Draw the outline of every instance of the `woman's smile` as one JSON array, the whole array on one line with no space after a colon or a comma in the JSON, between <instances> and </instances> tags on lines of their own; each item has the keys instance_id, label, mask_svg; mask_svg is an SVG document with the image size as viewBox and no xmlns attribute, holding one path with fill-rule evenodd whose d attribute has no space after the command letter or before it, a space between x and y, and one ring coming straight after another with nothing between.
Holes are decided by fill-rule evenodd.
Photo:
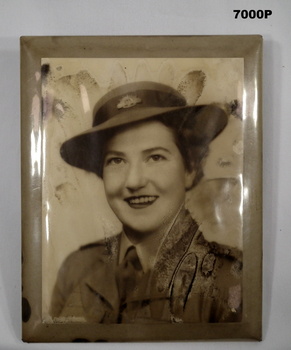
<instances>
[{"instance_id":1,"label":"woman's smile","mask_svg":"<svg viewBox=\"0 0 291 350\"><path fill-rule=\"evenodd\" d=\"M147 121L133 125L121 130L109 139L106 145L103 172L103 177L106 195L110 206L125 228L141 236L151 234L165 230L168 226L185 201L185 190L192 180L194 175L186 171L183 158L176 144L173 130L158 121Z\"/></svg>"},{"instance_id":2,"label":"woman's smile","mask_svg":"<svg viewBox=\"0 0 291 350\"><path fill-rule=\"evenodd\" d=\"M139 196L136 196L125 198L125 200L129 205L131 208L138 209L145 208L151 205L157 200L158 196L150 196L143 195Z\"/></svg>"}]
</instances>

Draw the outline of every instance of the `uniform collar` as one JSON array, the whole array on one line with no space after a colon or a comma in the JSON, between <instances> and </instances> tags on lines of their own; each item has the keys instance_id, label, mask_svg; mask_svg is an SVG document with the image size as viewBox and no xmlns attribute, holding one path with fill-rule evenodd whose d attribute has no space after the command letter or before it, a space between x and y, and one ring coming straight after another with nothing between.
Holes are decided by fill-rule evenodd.
<instances>
[{"instance_id":1,"label":"uniform collar","mask_svg":"<svg viewBox=\"0 0 291 350\"><path fill-rule=\"evenodd\" d=\"M137 244L133 244L126 235L124 231L122 231L121 236L118 263L121 264L129 247L134 246L135 248L144 272L146 273L153 269L157 259L158 254L165 239L174 226L174 224L181 213L185 211L185 209L180 209L174 217L167 230L158 235L152 235L141 242Z\"/></svg>"},{"instance_id":2,"label":"uniform collar","mask_svg":"<svg viewBox=\"0 0 291 350\"><path fill-rule=\"evenodd\" d=\"M154 266L158 250L159 250L160 241L159 237L153 236L143 242L133 245L124 232L122 232L121 236L119 256L118 262L121 264L129 247L134 246L135 248L144 272L151 271Z\"/></svg>"},{"instance_id":3,"label":"uniform collar","mask_svg":"<svg viewBox=\"0 0 291 350\"><path fill-rule=\"evenodd\" d=\"M141 290L144 295L157 295L157 291L164 293L171 283L177 265L191 243L198 227L187 211L184 209L173 219L173 223L162 239L158 238L160 243L150 240L146 243L136 245L138 255L146 276L151 275L150 279L151 283ZM85 284L106 300L115 308L118 303L118 292L115 278L118 262L123 259L127 249L132 244L123 232L119 236L106 240L98 249L98 259L84 280Z\"/></svg>"}]
</instances>

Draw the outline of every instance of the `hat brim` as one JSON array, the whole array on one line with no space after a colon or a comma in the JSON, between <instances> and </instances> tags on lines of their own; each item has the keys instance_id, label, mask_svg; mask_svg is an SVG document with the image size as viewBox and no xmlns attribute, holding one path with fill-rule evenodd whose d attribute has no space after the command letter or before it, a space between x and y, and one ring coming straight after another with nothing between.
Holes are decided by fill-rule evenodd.
<instances>
[{"instance_id":1,"label":"hat brim","mask_svg":"<svg viewBox=\"0 0 291 350\"><path fill-rule=\"evenodd\" d=\"M177 117L181 118L181 115L185 115L190 116L193 121L193 125L195 132L193 137L197 139L197 143L208 144L223 130L227 123L227 117L225 111L214 105L207 105L203 106L155 107L142 107L134 110L129 109L110 119L101 124L91 128L80 134L64 142L60 151L62 158L70 165L92 172L98 173L100 166L103 143L102 142L102 132L117 128L123 126L162 116L168 118Z\"/></svg>"}]
</instances>

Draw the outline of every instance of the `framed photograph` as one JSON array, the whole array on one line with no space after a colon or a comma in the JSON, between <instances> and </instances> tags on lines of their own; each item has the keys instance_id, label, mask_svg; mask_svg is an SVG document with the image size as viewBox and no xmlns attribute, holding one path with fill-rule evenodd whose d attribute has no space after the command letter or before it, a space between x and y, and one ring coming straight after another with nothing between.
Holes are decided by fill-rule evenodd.
<instances>
[{"instance_id":1,"label":"framed photograph","mask_svg":"<svg viewBox=\"0 0 291 350\"><path fill-rule=\"evenodd\" d=\"M22 196L22 216L23 340L28 342L164 341L226 339L261 339L262 276L261 127L261 82L262 36L241 36L21 37Z\"/></svg>"}]
</instances>

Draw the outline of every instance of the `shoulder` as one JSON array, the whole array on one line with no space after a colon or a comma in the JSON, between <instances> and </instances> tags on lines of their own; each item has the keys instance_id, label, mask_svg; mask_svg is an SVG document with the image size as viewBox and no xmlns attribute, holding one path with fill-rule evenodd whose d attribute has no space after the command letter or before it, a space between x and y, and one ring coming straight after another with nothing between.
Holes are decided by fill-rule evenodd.
<instances>
[{"instance_id":1,"label":"shoulder","mask_svg":"<svg viewBox=\"0 0 291 350\"><path fill-rule=\"evenodd\" d=\"M197 232L195 237L190 246L188 251L194 253L197 259L197 269L202 278L210 279L218 285L227 287L231 285L235 285L241 282L243 265L242 254L241 250L236 248L214 242L210 242L206 240L201 232Z\"/></svg>"},{"instance_id":2,"label":"shoulder","mask_svg":"<svg viewBox=\"0 0 291 350\"><path fill-rule=\"evenodd\" d=\"M73 252L65 259L60 268L58 273L57 280L55 284L52 296L50 312L52 316L59 316L63 309L69 297L81 282L97 270L103 267L102 266L109 261L114 261L118 255L119 235L82 246L77 250Z\"/></svg>"},{"instance_id":3,"label":"shoulder","mask_svg":"<svg viewBox=\"0 0 291 350\"><path fill-rule=\"evenodd\" d=\"M120 235L110 237L110 238L87 244L82 246L77 250L69 254L67 258L63 262L59 271L59 276L66 276L66 280L69 280L77 282L79 279L84 277L91 269L94 266L99 262L103 262L107 260L114 260L118 253L118 247L119 243Z\"/></svg>"},{"instance_id":4,"label":"shoulder","mask_svg":"<svg viewBox=\"0 0 291 350\"><path fill-rule=\"evenodd\" d=\"M210 241L206 240L202 232L197 232L196 236L193 242L191 243L197 246L204 252L210 253L216 255L214 256L230 260L237 260L242 261L242 252L240 249L226 245L221 244L214 241Z\"/></svg>"}]
</instances>

